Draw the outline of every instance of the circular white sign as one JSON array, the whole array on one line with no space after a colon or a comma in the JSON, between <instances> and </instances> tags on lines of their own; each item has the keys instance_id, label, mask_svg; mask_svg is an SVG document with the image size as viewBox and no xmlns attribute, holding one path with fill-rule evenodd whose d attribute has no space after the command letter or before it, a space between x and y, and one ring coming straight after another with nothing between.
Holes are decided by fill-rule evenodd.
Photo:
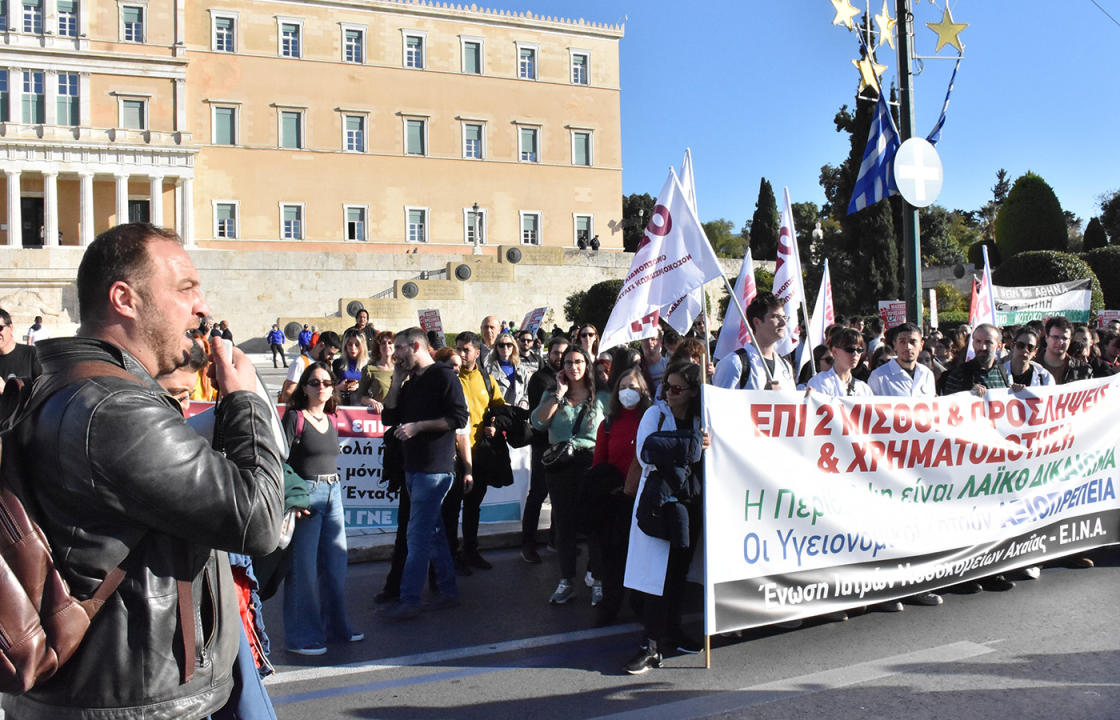
<instances>
[{"instance_id":1,"label":"circular white sign","mask_svg":"<svg viewBox=\"0 0 1120 720\"><path fill-rule=\"evenodd\" d=\"M893 171L895 182L903 198L914 207L929 207L937 198L943 185L943 168L938 154L933 145L923 138L910 138L901 145L895 156Z\"/></svg>"}]
</instances>

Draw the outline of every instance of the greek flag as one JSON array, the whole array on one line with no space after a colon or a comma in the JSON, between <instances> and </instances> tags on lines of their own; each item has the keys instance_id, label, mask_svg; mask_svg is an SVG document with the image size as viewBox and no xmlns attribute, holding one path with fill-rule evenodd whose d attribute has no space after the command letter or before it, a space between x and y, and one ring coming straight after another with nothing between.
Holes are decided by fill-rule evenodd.
<instances>
[{"instance_id":1,"label":"greek flag","mask_svg":"<svg viewBox=\"0 0 1120 720\"><path fill-rule=\"evenodd\" d=\"M939 141L942 129L945 123L947 111L949 106L950 98L955 82L955 78L960 65L960 58L958 58L950 79L946 95L940 115L937 122L927 138L927 141L934 145Z\"/></svg>"},{"instance_id":2,"label":"greek flag","mask_svg":"<svg viewBox=\"0 0 1120 720\"><path fill-rule=\"evenodd\" d=\"M887 196L899 194L893 178L893 161L900 144L899 138L891 116L885 94L880 92L875 115L872 121L865 150L848 209L848 214L852 214L878 202Z\"/></svg>"}]
</instances>

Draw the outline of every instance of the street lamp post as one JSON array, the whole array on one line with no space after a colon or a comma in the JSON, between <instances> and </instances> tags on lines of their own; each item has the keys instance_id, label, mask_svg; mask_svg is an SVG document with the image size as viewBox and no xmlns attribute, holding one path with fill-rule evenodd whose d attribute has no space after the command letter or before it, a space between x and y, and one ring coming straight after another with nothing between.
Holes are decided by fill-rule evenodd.
<instances>
[{"instance_id":1,"label":"street lamp post","mask_svg":"<svg viewBox=\"0 0 1120 720\"><path fill-rule=\"evenodd\" d=\"M481 255L482 251L480 245L480 235L479 206L477 202L475 202L472 207L473 217L472 215L473 229L473 255Z\"/></svg>"}]
</instances>

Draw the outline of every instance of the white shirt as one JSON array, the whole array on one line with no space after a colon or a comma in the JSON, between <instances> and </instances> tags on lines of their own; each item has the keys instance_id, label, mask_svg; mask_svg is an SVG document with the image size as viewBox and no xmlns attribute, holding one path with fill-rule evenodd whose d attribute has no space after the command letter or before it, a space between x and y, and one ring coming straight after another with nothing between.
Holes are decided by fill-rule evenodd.
<instances>
[{"instance_id":1,"label":"white shirt","mask_svg":"<svg viewBox=\"0 0 1120 720\"><path fill-rule=\"evenodd\" d=\"M836 376L835 370L831 368L813 376L807 383L808 387L825 395L843 397L849 395L848 385ZM852 396L873 396L870 387L865 383L852 377Z\"/></svg>"},{"instance_id":2,"label":"white shirt","mask_svg":"<svg viewBox=\"0 0 1120 720\"><path fill-rule=\"evenodd\" d=\"M913 378L895 359L873 370L867 383L874 395L923 397L936 395L935 379L931 370L920 362L915 366Z\"/></svg>"},{"instance_id":3,"label":"white shirt","mask_svg":"<svg viewBox=\"0 0 1120 720\"><path fill-rule=\"evenodd\" d=\"M729 389L764 389L767 382L767 376L763 364L764 360L752 343L744 346L751 369L746 384L741 388L739 384L743 366L738 352L727 353L718 363L711 383L716 386ZM797 385L791 365L775 352L773 376L783 389L793 390Z\"/></svg>"}]
</instances>

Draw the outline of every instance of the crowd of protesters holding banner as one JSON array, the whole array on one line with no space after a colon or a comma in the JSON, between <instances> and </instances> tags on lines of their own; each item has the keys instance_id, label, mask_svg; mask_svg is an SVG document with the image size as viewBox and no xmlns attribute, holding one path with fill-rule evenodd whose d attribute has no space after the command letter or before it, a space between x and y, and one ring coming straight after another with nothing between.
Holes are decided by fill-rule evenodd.
<instances>
[{"instance_id":1,"label":"crowd of protesters holding banner","mask_svg":"<svg viewBox=\"0 0 1120 720\"><path fill-rule=\"evenodd\" d=\"M308 507L297 514L288 557L284 609L286 651L303 655L325 655L331 642L358 642L365 636L348 621L343 599L346 545L332 414L338 405L365 406L387 423L384 475L400 494L398 537L385 587L374 598L385 621L402 621L458 604L460 578L493 568L479 550L480 507L494 475L493 443L529 446L529 488L522 510L521 559L540 565L539 523L544 498L552 499L548 546L556 551L556 585L546 602L563 606L579 598L581 583L587 586L597 626L615 623L628 606L643 626L642 642L624 670L635 675L660 666L665 651L698 652L703 646L682 629L684 591L701 530L702 451L710 442L699 408L702 384L732 389L801 390L832 396L927 396L1062 384L1120 373L1120 335L1115 328L1094 329L1057 316L1007 329L983 325L925 332L908 322L886 330L879 318L842 320L825 330L825 343L812 350L812 370L799 370L776 350L792 323L773 294L761 293L744 310L753 338L714 363L709 339L699 323L684 337L664 323L639 343L599 351L599 330L591 323L536 332L487 316L476 332L459 333L453 347L442 347L441 338L414 327L396 333L375 330L365 309L343 334L306 327L299 337L300 354L289 364L278 325L265 335L275 367L279 359L289 371L277 398L288 406L282 425L291 450L287 463L306 485ZM208 367L213 343L223 341L203 327L193 333L199 358L178 381L184 397L211 401L217 396ZM31 346L16 344L10 316L0 308L0 367L32 378L38 371ZM1038 579L1039 567L950 587L954 593L1012 589L1015 579ZM663 545L662 567L627 567L635 541ZM928 592L867 608L897 613L907 604L940 606L943 596ZM659 492L680 498L674 517L660 517L644 505ZM661 594L627 591L631 574L660 577ZM1065 567L1093 567L1088 557L1058 560ZM587 543L586 566L579 569L580 543ZM822 616L821 620L844 620L842 612Z\"/></svg>"}]
</instances>

